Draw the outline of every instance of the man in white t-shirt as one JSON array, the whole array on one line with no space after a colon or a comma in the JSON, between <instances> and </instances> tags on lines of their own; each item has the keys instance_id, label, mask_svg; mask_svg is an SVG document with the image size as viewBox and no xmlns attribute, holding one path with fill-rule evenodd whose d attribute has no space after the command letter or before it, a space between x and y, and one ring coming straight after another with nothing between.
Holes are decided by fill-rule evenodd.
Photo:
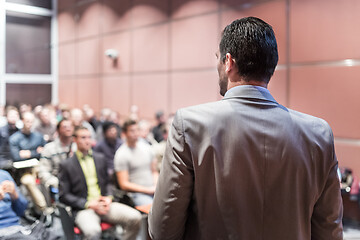
<instances>
[{"instance_id":1,"label":"man in white t-shirt","mask_svg":"<svg viewBox=\"0 0 360 240\"><path fill-rule=\"evenodd\" d=\"M117 180L121 189L129 192L136 206L151 204L152 202L158 176L158 172L156 168L156 159L150 145L143 141L139 140L139 131L137 123L132 120L124 122L123 131L126 138L126 142L117 151L114 158L114 167L116 172Z\"/></svg>"}]
</instances>

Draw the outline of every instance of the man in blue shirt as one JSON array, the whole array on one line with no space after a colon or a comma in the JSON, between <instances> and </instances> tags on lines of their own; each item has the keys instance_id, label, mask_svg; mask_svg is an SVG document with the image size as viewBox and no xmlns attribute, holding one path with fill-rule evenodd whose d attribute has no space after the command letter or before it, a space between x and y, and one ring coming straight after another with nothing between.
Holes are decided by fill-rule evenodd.
<instances>
[{"instance_id":1,"label":"man in blue shirt","mask_svg":"<svg viewBox=\"0 0 360 240\"><path fill-rule=\"evenodd\" d=\"M24 124L23 128L19 131L13 134L9 139L10 150L14 161L19 161L34 158L39 158L43 147L46 143L46 142L41 134L37 132L34 132L31 130L33 125L34 119L34 114L30 112L25 112L22 117L23 124Z\"/></svg>"},{"instance_id":2,"label":"man in blue shirt","mask_svg":"<svg viewBox=\"0 0 360 240\"><path fill-rule=\"evenodd\" d=\"M14 161L21 161L33 158L39 158L43 148L46 142L41 134L37 132L34 132L31 130L33 125L34 119L34 114L31 112L25 112L22 117L23 124L24 124L23 128L19 131L13 134L9 139L10 150ZM38 210L45 214L49 213L51 209L47 207L47 204L44 196L38 188L37 188L34 176L31 174L32 169L27 169L22 173L20 173L21 176L20 181L27 189L32 199ZM49 209L49 212L47 210Z\"/></svg>"}]
</instances>

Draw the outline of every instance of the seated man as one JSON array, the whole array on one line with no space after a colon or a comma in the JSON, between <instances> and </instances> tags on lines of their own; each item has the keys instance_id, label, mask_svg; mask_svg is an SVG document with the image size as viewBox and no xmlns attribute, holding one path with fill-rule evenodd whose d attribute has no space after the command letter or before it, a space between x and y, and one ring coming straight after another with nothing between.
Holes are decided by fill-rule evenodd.
<instances>
[{"instance_id":1,"label":"seated man","mask_svg":"<svg viewBox=\"0 0 360 240\"><path fill-rule=\"evenodd\" d=\"M136 206L151 204L153 199L153 196L158 175L157 167L157 161L149 144L142 140L139 140L139 131L137 123L133 120L129 120L124 123L123 130L126 137L126 141L117 151L114 158L114 165L118 182L122 190L129 191L129 194L133 199Z\"/></svg>"},{"instance_id":2,"label":"seated man","mask_svg":"<svg viewBox=\"0 0 360 240\"><path fill-rule=\"evenodd\" d=\"M35 119L33 112L25 112L22 117L23 124L24 124L23 128L19 131L15 132L9 139L10 151L14 161L19 161L34 158L39 158L44 145L46 144L46 142L41 134L37 132L32 131L32 127Z\"/></svg>"},{"instance_id":3,"label":"seated man","mask_svg":"<svg viewBox=\"0 0 360 240\"><path fill-rule=\"evenodd\" d=\"M44 139L46 142L50 142L54 140L56 131L56 125L54 122L55 119L52 119L52 112L50 108L49 107L45 107L41 109L38 116L39 120L35 126L34 125L34 130L42 134Z\"/></svg>"},{"instance_id":4,"label":"seated man","mask_svg":"<svg viewBox=\"0 0 360 240\"><path fill-rule=\"evenodd\" d=\"M35 238L22 234L21 231L27 229L19 224L19 217L23 216L27 206L27 200L22 196L9 173L3 170L0 170L0 238L3 239L35 239Z\"/></svg>"},{"instance_id":5,"label":"seated man","mask_svg":"<svg viewBox=\"0 0 360 240\"><path fill-rule=\"evenodd\" d=\"M135 239L139 230L141 219L141 215L137 210L122 204L112 202L112 198L108 196L109 192L109 177L107 173L107 167L103 155L91 151L91 135L88 129L81 126L75 130L74 137L74 141L77 145L77 151L73 156L60 164L59 183L59 198L61 202L72 207L75 218L75 223L81 230L87 239L99 239L101 234L100 222L103 220L112 224L119 224L124 228L125 232L122 239Z\"/></svg>"},{"instance_id":6,"label":"seated man","mask_svg":"<svg viewBox=\"0 0 360 240\"><path fill-rule=\"evenodd\" d=\"M38 170L38 174L41 181L46 187L53 187L58 188L58 175L60 163L73 155L76 150L76 144L72 142L74 129L73 125L71 120L63 119L57 124L57 129L58 137L52 142L46 144L41 155L40 162Z\"/></svg>"},{"instance_id":7,"label":"seated man","mask_svg":"<svg viewBox=\"0 0 360 240\"><path fill-rule=\"evenodd\" d=\"M10 160L13 158L12 157L10 153L9 140L10 136L16 132L18 131L18 129L16 125L17 121L19 121L19 114L18 109L12 106L8 106L6 109L6 120L7 124L4 126L0 127L0 161L6 160Z\"/></svg>"},{"instance_id":8,"label":"seated man","mask_svg":"<svg viewBox=\"0 0 360 240\"><path fill-rule=\"evenodd\" d=\"M94 148L94 151L104 154L106 158L108 172L109 176L112 176L114 172L114 156L117 150L121 145L123 142L118 136L118 131L117 126L115 123L109 122L104 122L102 126L103 130L104 139L98 142Z\"/></svg>"},{"instance_id":9,"label":"seated man","mask_svg":"<svg viewBox=\"0 0 360 240\"><path fill-rule=\"evenodd\" d=\"M40 133L32 131L32 128L34 120L34 114L31 112L25 112L22 116L22 120L24 125L22 129L13 134L9 139L10 150L14 161L21 161L33 158L39 158L42 151L43 147L46 143L43 137ZM35 178L32 174L31 169L28 171L21 171L20 177L20 181L27 189L34 203L38 209L43 213L49 213L47 207L46 201L43 195L36 185ZM49 211L53 211L50 208Z\"/></svg>"}]
</instances>

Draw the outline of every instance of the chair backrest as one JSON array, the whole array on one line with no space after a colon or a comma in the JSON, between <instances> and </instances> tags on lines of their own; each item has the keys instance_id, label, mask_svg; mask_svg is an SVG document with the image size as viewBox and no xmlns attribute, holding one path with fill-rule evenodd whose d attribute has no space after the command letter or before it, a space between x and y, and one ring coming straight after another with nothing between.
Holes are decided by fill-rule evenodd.
<instances>
[{"instance_id":1,"label":"chair backrest","mask_svg":"<svg viewBox=\"0 0 360 240\"><path fill-rule=\"evenodd\" d=\"M62 204L57 204L57 207L59 211L60 215L60 219L62 224L63 230L67 240L72 240L75 238L74 227L74 220L69 214L66 209L66 206Z\"/></svg>"}]
</instances>

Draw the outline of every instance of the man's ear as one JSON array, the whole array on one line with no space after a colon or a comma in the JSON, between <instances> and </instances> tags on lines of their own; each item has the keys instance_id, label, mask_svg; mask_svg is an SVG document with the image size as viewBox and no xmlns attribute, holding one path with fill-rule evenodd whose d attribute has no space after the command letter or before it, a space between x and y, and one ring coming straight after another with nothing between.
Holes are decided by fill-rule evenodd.
<instances>
[{"instance_id":1,"label":"man's ear","mask_svg":"<svg viewBox=\"0 0 360 240\"><path fill-rule=\"evenodd\" d=\"M235 66L235 59L233 59L230 53L228 53L226 54L225 65L225 72L228 73L233 70L233 69Z\"/></svg>"}]
</instances>

